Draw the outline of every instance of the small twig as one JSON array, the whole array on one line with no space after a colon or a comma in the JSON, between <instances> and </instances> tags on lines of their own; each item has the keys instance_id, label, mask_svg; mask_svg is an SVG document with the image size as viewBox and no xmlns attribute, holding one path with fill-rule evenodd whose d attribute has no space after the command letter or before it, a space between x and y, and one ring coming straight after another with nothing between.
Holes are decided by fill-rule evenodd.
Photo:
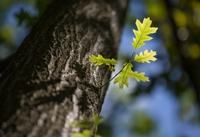
<instances>
[{"instance_id":1,"label":"small twig","mask_svg":"<svg viewBox=\"0 0 200 137\"><path fill-rule=\"evenodd\" d=\"M118 76L127 65L127 64L131 62L132 57L133 57L135 53L134 50L131 56L131 60L130 58L127 63L123 66L121 70L114 75L111 79L107 81L99 87L101 89L103 87L111 81Z\"/></svg>"},{"instance_id":2,"label":"small twig","mask_svg":"<svg viewBox=\"0 0 200 137\"><path fill-rule=\"evenodd\" d=\"M102 88L103 87L111 81L117 76L118 76L118 74L122 72L122 71L128 63L126 63L120 71L115 74L112 78L99 87L100 88Z\"/></svg>"}]
</instances>

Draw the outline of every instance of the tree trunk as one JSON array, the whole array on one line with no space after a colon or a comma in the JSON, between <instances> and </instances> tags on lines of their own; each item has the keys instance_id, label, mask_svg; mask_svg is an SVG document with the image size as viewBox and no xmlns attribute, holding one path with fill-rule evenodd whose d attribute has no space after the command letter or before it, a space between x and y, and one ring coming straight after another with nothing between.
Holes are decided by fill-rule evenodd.
<instances>
[{"instance_id":1,"label":"tree trunk","mask_svg":"<svg viewBox=\"0 0 200 137\"><path fill-rule=\"evenodd\" d=\"M85 116L90 117L95 114L100 112L104 97L107 87L98 88L109 79L110 73L106 67L96 67L88 62L88 56L92 54L101 54L107 57L116 57L116 53L121 31L127 4L127 0L56 0L48 6L47 10L16 52L0 75L0 122L1 126L0 137L68 137L75 130L70 125L73 121Z\"/></svg>"}]
</instances>

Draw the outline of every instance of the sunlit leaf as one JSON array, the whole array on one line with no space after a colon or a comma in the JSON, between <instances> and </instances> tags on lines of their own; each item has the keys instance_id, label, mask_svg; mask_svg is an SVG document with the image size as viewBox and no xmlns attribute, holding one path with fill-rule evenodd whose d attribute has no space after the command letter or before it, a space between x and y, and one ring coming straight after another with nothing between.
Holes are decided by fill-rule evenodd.
<instances>
[{"instance_id":1,"label":"sunlit leaf","mask_svg":"<svg viewBox=\"0 0 200 137\"><path fill-rule=\"evenodd\" d=\"M92 122L96 125L98 126L99 124L103 122L103 118L95 114L92 118Z\"/></svg>"},{"instance_id":2,"label":"sunlit leaf","mask_svg":"<svg viewBox=\"0 0 200 137\"><path fill-rule=\"evenodd\" d=\"M135 55L134 59L136 62L143 63L150 63L150 61L156 61L157 60L155 56L156 56L156 51L149 50L151 51L145 50L144 52L140 52L140 53Z\"/></svg>"},{"instance_id":3,"label":"sunlit leaf","mask_svg":"<svg viewBox=\"0 0 200 137\"><path fill-rule=\"evenodd\" d=\"M136 79L137 81L148 82L149 80L149 79L147 76L146 77L144 72L140 72L134 71L135 72L131 72L129 75L130 77Z\"/></svg>"},{"instance_id":4,"label":"sunlit leaf","mask_svg":"<svg viewBox=\"0 0 200 137\"><path fill-rule=\"evenodd\" d=\"M98 66L100 65L104 65L102 64L109 66L110 70L113 71L114 69L114 65L118 62L114 59L111 59L105 58L101 55L96 55L98 56L94 55L90 55L92 56L89 56L89 61L94 64Z\"/></svg>"},{"instance_id":5,"label":"sunlit leaf","mask_svg":"<svg viewBox=\"0 0 200 137\"><path fill-rule=\"evenodd\" d=\"M114 83L117 83L121 89L122 88L125 86L128 87L128 80L129 78L133 78L137 80L137 81L141 81L145 82L149 81L149 78L146 76L145 75L143 72L140 72L132 71L132 67L133 67L131 63L129 63L125 64L125 65L121 72L117 77L116 79L115 77Z\"/></svg>"},{"instance_id":6,"label":"sunlit leaf","mask_svg":"<svg viewBox=\"0 0 200 137\"><path fill-rule=\"evenodd\" d=\"M144 18L143 22L141 22L138 20L136 20L136 26L138 30L135 30L134 28L133 32L135 36L135 37L132 44L133 47L136 48L136 49L141 47L144 46L145 42L149 41L153 38L148 35L155 33L157 30L157 28L155 27L151 27L152 21L151 22L150 18Z\"/></svg>"},{"instance_id":7,"label":"sunlit leaf","mask_svg":"<svg viewBox=\"0 0 200 137\"><path fill-rule=\"evenodd\" d=\"M115 78L114 83L115 83L119 84L119 87L122 88L125 86L128 87L128 84L129 72L133 71L130 69L132 68L132 64L130 63L127 64L126 63L123 69L120 74L119 74L117 78Z\"/></svg>"},{"instance_id":8,"label":"sunlit leaf","mask_svg":"<svg viewBox=\"0 0 200 137\"><path fill-rule=\"evenodd\" d=\"M83 130L83 132L79 133L74 133L73 132L72 137L92 137L92 131L90 130Z\"/></svg>"}]
</instances>

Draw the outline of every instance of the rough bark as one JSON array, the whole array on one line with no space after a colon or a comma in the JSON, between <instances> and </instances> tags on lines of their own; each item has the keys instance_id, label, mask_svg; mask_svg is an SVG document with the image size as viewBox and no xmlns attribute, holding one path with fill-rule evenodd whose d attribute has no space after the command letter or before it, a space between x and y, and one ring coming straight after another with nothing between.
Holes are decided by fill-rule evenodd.
<instances>
[{"instance_id":1,"label":"rough bark","mask_svg":"<svg viewBox=\"0 0 200 137\"><path fill-rule=\"evenodd\" d=\"M96 67L88 62L88 56L92 54L102 54L107 57L116 57L116 53L127 4L127 0L56 0L49 5L44 15L35 26L14 55L7 66L0 75L0 124L1 126L0 135L2 137L68 137L75 130L70 126L71 122L85 116L89 117L96 113L100 112L104 97L107 87L98 88L109 79L110 73L106 67Z\"/></svg>"},{"instance_id":2,"label":"rough bark","mask_svg":"<svg viewBox=\"0 0 200 137\"><path fill-rule=\"evenodd\" d=\"M12 59L12 58L14 55L15 54L11 55L5 59L1 60L0 61L0 78L1 76L1 75L4 69L5 69Z\"/></svg>"}]
</instances>

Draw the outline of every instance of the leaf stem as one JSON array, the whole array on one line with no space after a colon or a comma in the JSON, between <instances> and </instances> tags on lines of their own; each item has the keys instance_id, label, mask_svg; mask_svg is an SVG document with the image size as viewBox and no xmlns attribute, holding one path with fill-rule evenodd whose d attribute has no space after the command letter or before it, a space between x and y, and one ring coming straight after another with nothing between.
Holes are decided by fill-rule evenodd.
<instances>
[{"instance_id":1,"label":"leaf stem","mask_svg":"<svg viewBox=\"0 0 200 137\"><path fill-rule=\"evenodd\" d=\"M135 52L133 50L133 52L130 59L128 61L121 69L121 70L116 73L113 77L100 86L99 88L102 88L103 87L115 78L120 74L127 65L129 62L130 64L133 56L134 56Z\"/></svg>"},{"instance_id":2,"label":"leaf stem","mask_svg":"<svg viewBox=\"0 0 200 137\"><path fill-rule=\"evenodd\" d=\"M128 63L129 62L127 62L120 71L119 71L110 79L100 86L99 88L102 88L103 87L111 81L120 74L125 67Z\"/></svg>"}]
</instances>

